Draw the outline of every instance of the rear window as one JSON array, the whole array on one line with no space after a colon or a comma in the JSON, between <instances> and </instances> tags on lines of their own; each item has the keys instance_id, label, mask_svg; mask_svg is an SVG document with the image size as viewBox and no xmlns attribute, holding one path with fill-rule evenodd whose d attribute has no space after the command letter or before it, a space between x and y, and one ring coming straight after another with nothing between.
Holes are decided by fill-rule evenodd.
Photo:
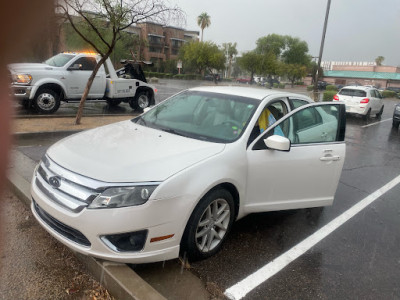
<instances>
[{"instance_id":1,"label":"rear window","mask_svg":"<svg viewBox=\"0 0 400 300\"><path fill-rule=\"evenodd\" d=\"M366 97L366 91L353 89L342 89L339 93L339 95L349 96L356 97Z\"/></svg>"}]
</instances>

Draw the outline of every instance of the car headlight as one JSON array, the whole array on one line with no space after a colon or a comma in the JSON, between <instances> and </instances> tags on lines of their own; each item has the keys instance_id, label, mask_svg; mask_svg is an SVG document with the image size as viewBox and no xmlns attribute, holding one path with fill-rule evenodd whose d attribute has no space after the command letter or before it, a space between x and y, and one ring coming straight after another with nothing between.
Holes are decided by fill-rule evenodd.
<instances>
[{"instance_id":1,"label":"car headlight","mask_svg":"<svg viewBox=\"0 0 400 300\"><path fill-rule=\"evenodd\" d=\"M32 80L32 76L29 74L13 74L12 77L14 83L25 84L30 84Z\"/></svg>"},{"instance_id":2,"label":"car headlight","mask_svg":"<svg viewBox=\"0 0 400 300\"><path fill-rule=\"evenodd\" d=\"M143 204L148 200L153 192L157 186L155 185L149 185L145 186L119 187L109 188L96 197L93 201L87 208L114 208L131 206L135 206Z\"/></svg>"},{"instance_id":3,"label":"car headlight","mask_svg":"<svg viewBox=\"0 0 400 300\"><path fill-rule=\"evenodd\" d=\"M400 111L400 106L396 106L395 110L398 111Z\"/></svg>"}]
</instances>

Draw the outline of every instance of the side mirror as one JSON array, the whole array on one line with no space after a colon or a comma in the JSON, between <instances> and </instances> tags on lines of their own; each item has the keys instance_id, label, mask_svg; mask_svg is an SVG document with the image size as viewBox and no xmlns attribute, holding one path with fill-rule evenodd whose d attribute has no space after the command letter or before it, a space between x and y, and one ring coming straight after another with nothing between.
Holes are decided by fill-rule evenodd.
<instances>
[{"instance_id":1,"label":"side mirror","mask_svg":"<svg viewBox=\"0 0 400 300\"><path fill-rule=\"evenodd\" d=\"M290 151L291 143L289 139L288 138L277 135L273 135L269 137L265 139L264 138L264 142L267 147L267 148L280 151Z\"/></svg>"},{"instance_id":2,"label":"side mirror","mask_svg":"<svg viewBox=\"0 0 400 300\"><path fill-rule=\"evenodd\" d=\"M82 64L75 64L71 66L67 69L70 70L81 70L82 68Z\"/></svg>"}]
</instances>

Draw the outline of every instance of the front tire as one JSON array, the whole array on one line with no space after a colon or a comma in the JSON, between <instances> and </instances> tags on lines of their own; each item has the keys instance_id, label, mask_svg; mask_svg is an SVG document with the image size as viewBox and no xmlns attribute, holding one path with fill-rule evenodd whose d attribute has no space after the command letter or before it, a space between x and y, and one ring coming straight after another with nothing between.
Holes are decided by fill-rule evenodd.
<instances>
[{"instance_id":1,"label":"front tire","mask_svg":"<svg viewBox=\"0 0 400 300\"><path fill-rule=\"evenodd\" d=\"M58 94L52 90L50 89L42 89L37 92L37 93L34 99L33 103L36 109L39 113L46 114L55 113L53 112L57 111L60 105L60 98Z\"/></svg>"},{"instance_id":2,"label":"front tire","mask_svg":"<svg viewBox=\"0 0 400 300\"><path fill-rule=\"evenodd\" d=\"M398 121L394 121L393 119L392 127L396 129L400 128L399 127L400 122Z\"/></svg>"},{"instance_id":3,"label":"front tire","mask_svg":"<svg viewBox=\"0 0 400 300\"><path fill-rule=\"evenodd\" d=\"M226 189L217 189L210 192L204 197L200 201L194 210L186 226L181 243L181 254L186 254L190 261L204 259L213 255L219 251L231 228L235 215L235 207L232 195Z\"/></svg>"}]
</instances>

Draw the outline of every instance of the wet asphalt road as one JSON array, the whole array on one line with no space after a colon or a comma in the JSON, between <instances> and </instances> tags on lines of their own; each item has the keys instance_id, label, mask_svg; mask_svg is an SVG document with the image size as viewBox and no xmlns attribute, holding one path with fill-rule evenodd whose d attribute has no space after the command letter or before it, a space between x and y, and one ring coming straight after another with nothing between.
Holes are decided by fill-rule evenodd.
<instances>
[{"instance_id":1,"label":"wet asphalt road","mask_svg":"<svg viewBox=\"0 0 400 300\"><path fill-rule=\"evenodd\" d=\"M333 206L329 207L254 214L236 222L226 243L220 253L206 260L192 264L192 271L205 282L212 282L221 293L303 240L333 219L400 174L400 130L392 130L391 119L394 105L399 100L385 99L385 109L380 123L372 124L379 120L373 119L367 122L357 117L349 116L347 120L346 141L347 146L345 163ZM245 299L400 299L400 185L396 186L281 271L248 294ZM40 158L47 146L59 138L54 136L51 140L37 142L35 146L23 146L18 149L34 159ZM154 272L154 267L159 266L160 272L164 272L162 263L144 265L134 269L145 278L147 270Z\"/></svg>"}]
</instances>

